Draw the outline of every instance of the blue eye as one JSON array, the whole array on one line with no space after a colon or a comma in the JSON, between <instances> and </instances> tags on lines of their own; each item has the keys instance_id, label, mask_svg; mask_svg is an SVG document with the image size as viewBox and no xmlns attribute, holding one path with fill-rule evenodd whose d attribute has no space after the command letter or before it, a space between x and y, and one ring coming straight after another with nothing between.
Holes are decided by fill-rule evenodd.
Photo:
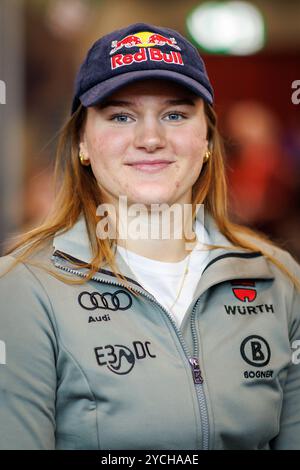
<instances>
[{"instance_id":1,"label":"blue eye","mask_svg":"<svg viewBox=\"0 0 300 470\"><path fill-rule=\"evenodd\" d=\"M113 116L112 116L110 120L120 123L127 123L129 118L130 117L124 114L117 114Z\"/></svg>"},{"instance_id":2,"label":"blue eye","mask_svg":"<svg viewBox=\"0 0 300 470\"><path fill-rule=\"evenodd\" d=\"M171 113L169 113L168 116L170 121L180 121L182 117L183 120L185 116L181 113L173 112Z\"/></svg>"}]
</instances>

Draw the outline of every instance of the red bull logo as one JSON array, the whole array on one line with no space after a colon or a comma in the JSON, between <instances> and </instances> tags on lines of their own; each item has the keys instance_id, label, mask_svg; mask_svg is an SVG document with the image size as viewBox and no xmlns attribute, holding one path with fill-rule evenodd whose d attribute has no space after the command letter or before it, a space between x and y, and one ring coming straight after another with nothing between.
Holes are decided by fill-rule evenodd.
<instances>
[{"instance_id":1,"label":"red bull logo","mask_svg":"<svg viewBox=\"0 0 300 470\"><path fill-rule=\"evenodd\" d=\"M153 48L148 50L140 48L138 52L131 54L118 54L114 55L111 59L111 68L115 69L119 67L129 65L135 62L141 62L149 60L154 61L162 61L166 63L171 63L181 65L183 65L182 57L180 53L175 51L170 51L169 53L165 53L157 49Z\"/></svg>"},{"instance_id":2,"label":"red bull logo","mask_svg":"<svg viewBox=\"0 0 300 470\"><path fill-rule=\"evenodd\" d=\"M111 54L115 53L115 52L124 47L128 48L133 47L135 47L142 44L142 40L138 37L135 35L130 35L118 41L112 41L111 47L114 49L109 53Z\"/></svg>"},{"instance_id":3,"label":"red bull logo","mask_svg":"<svg viewBox=\"0 0 300 470\"><path fill-rule=\"evenodd\" d=\"M112 49L110 55L114 54L114 53L123 48L140 47L154 47L167 45L177 50L181 50L176 41L175 38L169 37L164 36L160 34L147 31L145 32L141 32L131 35L126 36L126 37L119 40L112 41L111 45Z\"/></svg>"}]
</instances>

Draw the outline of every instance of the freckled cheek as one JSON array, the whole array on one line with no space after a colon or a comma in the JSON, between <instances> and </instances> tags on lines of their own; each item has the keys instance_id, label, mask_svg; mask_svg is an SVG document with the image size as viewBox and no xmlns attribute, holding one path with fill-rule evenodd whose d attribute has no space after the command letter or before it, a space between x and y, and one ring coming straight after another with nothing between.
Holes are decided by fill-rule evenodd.
<instances>
[{"instance_id":1,"label":"freckled cheek","mask_svg":"<svg viewBox=\"0 0 300 470\"><path fill-rule=\"evenodd\" d=\"M104 146L104 139L101 135L95 134L91 134L93 135L88 136L87 142L87 146L90 156L90 158L96 158L98 154L101 154L103 150Z\"/></svg>"},{"instance_id":2,"label":"freckled cheek","mask_svg":"<svg viewBox=\"0 0 300 470\"><path fill-rule=\"evenodd\" d=\"M109 131L104 134L91 136L88 142L88 149L90 156L91 161L96 162L101 162L105 167L110 166L118 161L118 157L121 158L124 153L124 141L115 135L116 134L111 135Z\"/></svg>"},{"instance_id":3,"label":"freckled cheek","mask_svg":"<svg viewBox=\"0 0 300 470\"><path fill-rule=\"evenodd\" d=\"M191 141L190 148L191 150L190 154L191 160L191 164L196 168L194 169L199 168L199 170L202 165L202 162L205 149L207 144L206 143L206 136L201 136L203 137L195 135L197 136L191 137Z\"/></svg>"},{"instance_id":4,"label":"freckled cheek","mask_svg":"<svg viewBox=\"0 0 300 470\"><path fill-rule=\"evenodd\" d=\"M196 171L196 170L201 168L202 167L203 159L203 155L204 151L203 148L199 148L194 151L190 158L190 164L192 168Z\"/></svg>"},{"instance_id":5,"label":"freckled cheek","mask_svg":"<svg viewBox=\"0 0 300 470\"><path fill-rule=\"evenodd\" d=\"M177 155L183 155L191 161L197 161L202 154L203 154L206 143L206 137L204 132L200 130L196 130L191 132L184 136L179 136L173 140L174 149Z\"/></svg>"}]
</instances>

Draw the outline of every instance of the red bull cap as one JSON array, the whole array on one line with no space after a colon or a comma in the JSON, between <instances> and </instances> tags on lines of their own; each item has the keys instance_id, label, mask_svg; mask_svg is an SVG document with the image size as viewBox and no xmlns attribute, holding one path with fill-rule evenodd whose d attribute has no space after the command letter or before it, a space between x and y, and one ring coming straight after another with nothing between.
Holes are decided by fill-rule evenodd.
<instances>
[{"instance_id":1,"label":"red bull cap","mask_svg":"<svg viewBox=\"0 0 300 470\"><path fill-rule=\"evenodd\" d=\"M143 79L161 79L170 80L186 87L212 105L213 101L213 90L207 74L204 62L195 46L178 32L172 29L144 23L136 23L112 32L98 39L89 50L85 59L80 68L76 78L72 109L73 114L81 103L86 107L97 105L110 95L126 85Z\"/></svg>"}]
</instances>

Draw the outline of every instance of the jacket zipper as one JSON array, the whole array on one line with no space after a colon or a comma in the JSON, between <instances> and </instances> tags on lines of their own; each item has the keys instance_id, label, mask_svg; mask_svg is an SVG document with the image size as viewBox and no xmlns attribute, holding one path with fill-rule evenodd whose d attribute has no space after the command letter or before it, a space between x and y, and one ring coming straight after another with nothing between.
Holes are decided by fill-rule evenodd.
<instances>
[{"instance_id":1,"label":"jacket zipper","mask_svg":"<svg viewBox=\"0 0 300 470\"><path fill-rule=\"evenodd\" d=\"M195 386L201 421L202 435L202 450L208 450L209 446L209 426L208 413L206 399L203 387L203 379L198 358L198 342L195 321L195 315L196 307L200 298L196 302L193 308L191 316L191 326L194 349L192 357L190 354L187 346L180 330L169 312L154 298L139 289L131 287L132 289L141 294L157 305L166 313L173 326L178 338L192 371L192 375ZM79 271L67 267L60 264L55 259L55 266L63 270L81 277L87 277L87 275ZM125 287L121 284L103 279L100 280L92 275L91 279L95 280L95 281L113 285L120 287ZM54 256L58 258L59 254Z\"/></svg>"}]
</instances>

